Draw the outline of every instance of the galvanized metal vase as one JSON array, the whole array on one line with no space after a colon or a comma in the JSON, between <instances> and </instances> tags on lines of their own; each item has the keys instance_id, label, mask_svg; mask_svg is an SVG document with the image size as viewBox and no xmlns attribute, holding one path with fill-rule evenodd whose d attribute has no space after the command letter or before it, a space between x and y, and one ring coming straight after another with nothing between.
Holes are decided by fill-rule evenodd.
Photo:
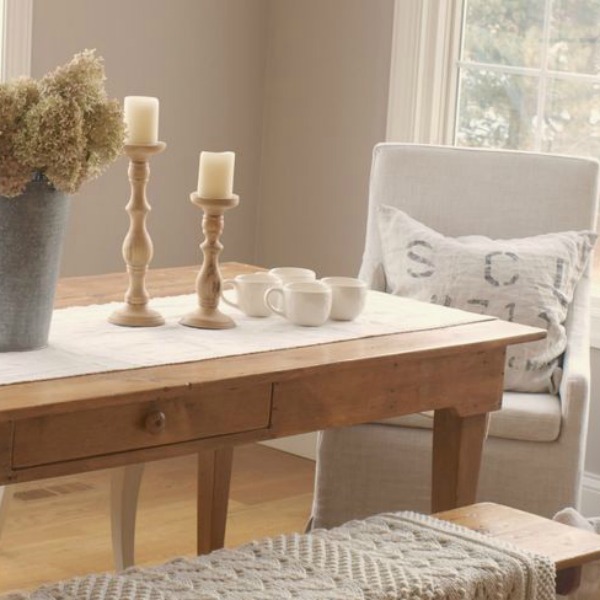
<instances>
[{"instance_id":1,"label":"galvanized metal vase","mask_svg":"<svg viewBox=\"0 0 600 600\"><path fill-rule=\"evenodd\" d=\"M63 240L68 218L69 196L53 188L44 180L39 178L29 183L24 193L14 198L0 197L0 352L34 350L47 345Z\"/></svg>"}]
</instances>

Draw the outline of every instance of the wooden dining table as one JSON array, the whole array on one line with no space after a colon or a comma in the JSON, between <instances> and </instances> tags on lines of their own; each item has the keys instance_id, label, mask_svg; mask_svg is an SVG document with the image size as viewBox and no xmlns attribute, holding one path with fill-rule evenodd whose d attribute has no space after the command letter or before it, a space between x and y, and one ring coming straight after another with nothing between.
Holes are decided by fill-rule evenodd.
<instances>
[{"instance_id":1,"label":"wooden dining table","mask_svg":"<svg viewBox=\"0 0 600 600\"><path fill-rule=\"evenodd\" d=\"M202 553L223 546L233 450L238 445L335 427L342 427L429 410L435 411L433 434L432 510L438 512L474 503L489 412L501 408L506 346L544 338L544 330L494 319L453 326L184 363L5 385L0 385L0 485L146 462L191 453L198 454L198 551ZM128 281L124 274L60 279L56 297L56 308L120 301ZM193 293L196 268L190 267L150 270L146 281L153 297ZM254 266L231 263L222 266L223 277L258 270Z\"/></svg>"}]
</instances>

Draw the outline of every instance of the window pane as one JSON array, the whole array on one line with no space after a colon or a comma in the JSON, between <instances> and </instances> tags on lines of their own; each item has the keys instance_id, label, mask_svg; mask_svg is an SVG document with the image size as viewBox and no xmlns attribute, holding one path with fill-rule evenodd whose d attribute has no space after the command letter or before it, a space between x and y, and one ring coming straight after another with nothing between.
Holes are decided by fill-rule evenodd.
<instances>
[{"instance_id":1,"label":"window pane","mask_svg":"<svg viewBox=\"0 0 600 600\"><path fill-rule=\"evenodd\" d=\"M535 121L538 78L534 77L482 70L477 68L462 68L461 72L456 143L463 146L488 147L531 150L535 147Z\"/></svg>"},{"instance_id":2,"label":"window pane","mask_svg":"<svg viewBox=\"0 0 600 600\"><path fill-rule=\"evenodd\" d=\"M550 35L550 42L548 50L548 65L550 69L591 74L600 74L600 0L555 0L552 4L552 13Z\"/></svg>"},{"instance_id":3,"label":"window pane","mask_svg":"<svg viewBox=\"0 0 600 600\"><path fill-rule=\"evenodd\" d=\"M541 68L541 48L543 36L545 0L466 0L466 12L463 53L462 60L538 68Z\"/></svg>"},{"instance_id":4,"label":"window pane","mask_svg":"<svg viewBox=\"0 0 600 600\"><path fill-rule=\"evenodd\" d=\"M548 83L542 138L542 150L548 152L577 155L590 156L600 158L600 83L588 82L577 82L552 79Z\"/></svg>"}]
</instances>

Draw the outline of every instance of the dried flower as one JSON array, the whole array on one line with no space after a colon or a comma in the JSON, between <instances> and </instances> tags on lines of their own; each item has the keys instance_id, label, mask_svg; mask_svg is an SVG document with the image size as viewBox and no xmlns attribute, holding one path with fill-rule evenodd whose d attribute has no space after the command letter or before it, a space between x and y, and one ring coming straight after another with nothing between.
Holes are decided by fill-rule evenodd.
<instances>
[{"instance_id":1,"label":"dried flower","mask_svg":"<svg viewBox=\"0 0 600 600\"><path fill-rule=\"evenodd\" d=\"M87 50L76 55L69 63L56 69L42 78L39 83L42 96L59 96L64 99L74 100L83 112L89 111L95 104L103 102L106 98L104 83L106 79L102 60L94 55L94 50Z\"/></svg>"},{"instance_id":2,"label":"dried flower","mask_svg":"<svg viewBox=\"0 0 600 600\"><path fill-rule=\"evenodd\" d=\"M27 113L39 100L39 92L36 82L30 79L23 78L0 86L0 193L12 196L19 194L31 178L31 170L28 165L18 160L14 151L14 140L22 125L24 117Z\"/></svg>"},{"instance_id":3,"label":"dried flower","mask_svg":"<svg viewBox=\"0 0 600 600\"><path fill-rule=\"evenodd\" d=\"M23 79L0 85L0 194L10 196L21 194L35 172L43 174L55 188L68 193L76 193L84 182L98 176L121 152L125 134L122 111L118 102L108 99L104 86L105 78L102 60L87 50L75 56L71 62L44 76L39 82L29 79Z\"/></svg>"}]
</instances>

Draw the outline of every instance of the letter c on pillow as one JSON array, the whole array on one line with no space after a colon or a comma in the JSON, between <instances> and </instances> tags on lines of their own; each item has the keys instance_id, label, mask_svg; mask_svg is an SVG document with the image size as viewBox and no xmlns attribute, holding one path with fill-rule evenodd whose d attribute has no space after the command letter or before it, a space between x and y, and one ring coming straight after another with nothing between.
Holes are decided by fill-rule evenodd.
<instances>
[{"instance_id":1,"label":"letter c on pillow","mask_svg":"<svg viewBox=\"0 0 600 600\"><path fill-rule=\"evenodd\" d=\"M496 287L514 285L519 278L518 273L514 273L511 278L502 283L492 275L493 263L494 257L501 256L507 256L515 262L519 260L518 256L512 252L505 252L495 251L486 255L485 260L485 280L492 285Z\"/></svg>"}]
</instances>

